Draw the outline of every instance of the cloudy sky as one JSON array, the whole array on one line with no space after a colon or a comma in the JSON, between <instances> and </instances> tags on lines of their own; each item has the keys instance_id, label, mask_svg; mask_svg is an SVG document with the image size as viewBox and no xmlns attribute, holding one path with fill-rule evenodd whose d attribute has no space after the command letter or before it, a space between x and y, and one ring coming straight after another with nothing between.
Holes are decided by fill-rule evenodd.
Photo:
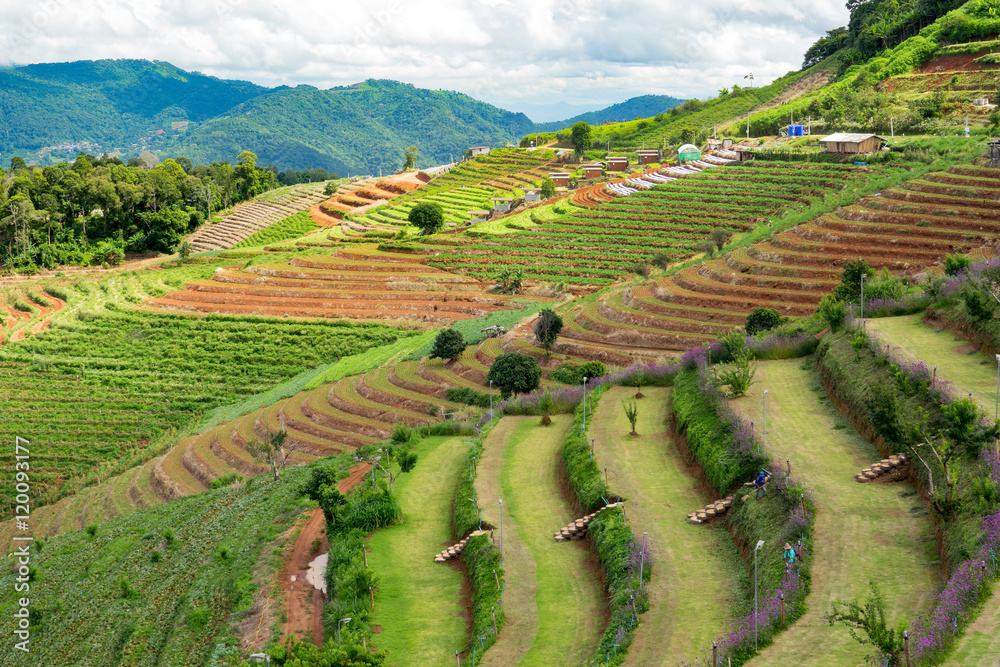
<instances>
[{"instance_id":1,"label":"cloudy sky","mask_svg":"<svg viewBox=\"0 0 1000 667\"><path fill-rule=\"evenodd\" d=\"M323 88L373 78L391 78L424 87L457 90L508 109L525 112L536 121L555 120L648 93L704 98L752 73L760 84L801 66L802 54L824 31L845 24L848 16L843 0L421 0L59 0L0 0L0 65L110 58L142 58L168 61L184 69L271 86L307 83Z\"/></svg>"}]
</instances>

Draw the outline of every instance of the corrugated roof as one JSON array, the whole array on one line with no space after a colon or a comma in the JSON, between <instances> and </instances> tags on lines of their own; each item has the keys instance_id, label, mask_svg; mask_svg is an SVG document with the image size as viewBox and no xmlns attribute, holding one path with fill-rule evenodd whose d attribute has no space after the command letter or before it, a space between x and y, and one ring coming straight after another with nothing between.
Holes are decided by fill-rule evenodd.
<instances>
[{"instance_id":1,"label":"corrugated roof","mask_svg":"<svg viewBox=\"0 0 1000 667\"><path fill-rule=\"evenodd\" d=\"M819 140L823 142L859 143L873 137L883 139L880 136L869 133L836 133L823 138Z\"/></svg>"}]
</instances>

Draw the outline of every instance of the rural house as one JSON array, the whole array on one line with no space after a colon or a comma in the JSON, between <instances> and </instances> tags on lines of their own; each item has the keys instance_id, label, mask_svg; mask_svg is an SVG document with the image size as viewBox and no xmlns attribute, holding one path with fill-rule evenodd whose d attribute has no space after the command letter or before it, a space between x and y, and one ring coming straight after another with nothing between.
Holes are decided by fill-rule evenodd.
<instances>
[{"instance_id":1,"label":"rural house","mask_svg":"<svg viewBox=\"0 0 1000 667\"><path fill-rule=\"evenodd\" d=\"M599 163L590 164L582 165L582 169L584 174L584 178L589 180L601 178L603 174L603 165Z\"/></svg>"},{"instance_id":2,"label":"rural house","mask_svg":"<svg viewBox=\"0 0 1000 667\"><path fill-rule=\"evenodd\" d=\"M870 153L880 150L884 138L870 133L835 133L819 140L825 145L826 153L849 154Z\"/></svg>"},{"instance_id":3,"label":"rural house","mask_svg":"<svg viewBox=\"0 0 1000 667\"><path fill-rule=\"evenodd\" d=\"M470 147L469 152L471 157L477 157L475 156L485 155L489 153L491 149L489 146L481 146L477 147Z\"/></svg>"},{"instance_id":4,"label":"rural house","mask_svg":"<svg viewBox=\"0 0 1000 667\"><path fill-rule=\"evenodd\" d=\"M626 171L629 166L629 159L626 157L607 157L607 167L608 171Z\"/></svg>"},{"instance_id":5,"label":"rural house","mask_svg":"<svg viewBox=\"0 0 1000 667\"><path fill-rule=\"evenodd\" d=\"M662 153L660 149L643 149L638 151L641 165L646 165L660 162L662 157Z\"/></svg>"},{"instance_id":6,"label":"rural house","mask_svg":"<svg viewBox=\"0 0 1000 667\"><path fill-rule=\"evenodd\" d=\"M549 177L553 182L556 187L569 187L569 182L570 174L567 172L550 172Z\"/></svg>"}]
</instances>

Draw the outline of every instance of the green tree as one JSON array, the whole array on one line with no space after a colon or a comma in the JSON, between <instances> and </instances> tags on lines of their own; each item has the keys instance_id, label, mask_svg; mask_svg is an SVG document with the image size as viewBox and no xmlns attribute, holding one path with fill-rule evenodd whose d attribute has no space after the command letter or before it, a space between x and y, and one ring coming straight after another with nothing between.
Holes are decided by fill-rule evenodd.
<instances>
[{"instance_id":1,"label":"green tree","mask_svg":"<svg viewBox=\"0 0 1000 667\"><path fill-rule=\"evenodd\" d=\"M869 277L875 275L874 270L870 268L866 260L861 258L844 263L840 284L834 289L833 294L836 298L846 302L856 301L860 298L861 290L862 276Z\"/></svg>"},{"instance_id":2,"label":"green tree","mask_svg":"<svg viewBox=\"0 0 1000 667\"><path fill-rule=\"evenodd\" d=\"M823 297L818 307L818 311L830 328L831 332L836 332L842 327L846 313L846 307L844 303L831 294Z\"/></svg>"},{"instance_id":3,"label":"green tree","mask_svg":"<svg viewBox=\"0 0 1000 667\"><path fill-rule=\"evenodd\" d=\"M269 466L273 475L274 480L278 480L280 471L284 468L292 452L296 447L295 443L286 448L285 443L288 434L284 429L270 434L266 443L255 439L246 444L247 451L256 459Z\"/></svg>"},{"instance_id":4,"label":"green tree","mask_svg":"<svg viewBox=\"0 0 1000 667\"><path fill-rule=\"evenodd\" d=\"M514 394L527 393L533 391L539 387L542 371L536 359L529 355L518 352L500 354L492 364L487 375L487 381L499 388L502 398L507 398Z\"/></svg>"},{"instance_id":5,"label":"green tree","mask_svg":"<svg viewBox=\"0 0 1000 667\"><path fill-rule=\"evenodd\" d=\"M540 312L539 317L534 326L534 332L536 339L545 350L549 354L560 333L563 326L563 321L560 316L550 309L545 309Z\"/></svg>"},{"instance_id":6,"label":"green tree","mask_svg":"<svg viewBox=\"0 0 1000 667\"><path fill-rule=\"evenodd\" d=\"M633 400L629 401L623 401L622 405L627 418L631 426L631 435L635 436L638 435L636 431L636 425L638 417L638 410L637 403Z\"/></svg>"},{"instance_id":7,"label":"green tree","mask_svg":"<svg viewBox=\"0 0 1000 667\"><path fill-rule=\"evenodd\" d=\"M427 235L432 234L440 230L444 225L444 212L441 206L432 202L422 202L414 207L408 214L408 221L413 225L421 229L423 235Z\"/></svg>"},{"instance_id":8,"label":"green tree","mask_svg":"<svg viewBox=\"0 0 1000 667\"><path fill-rule=\"evenodd\" d=\"M572 126L571 131L571 142L574 147L575 151L578 155L582 155L587 149L591 148L593 141L593 134L591 126L583 121L579 121Z\"/></svg>"},{"instance_id":9,"label":"green tree","mask_svg":"<svg viewBox=\"0 0 1000 667\"><path fill-rule=\"evenodd\" d=\"M419 155L419 150L417 146L410 146L405 151L405 157L402 169L405 170L415 169Z\"/></svg>"},{"instance_id":10,"label":"green tree","mask_svg":"<svg viewBox=\"0 0 1000 667\"><path fill-rule=\"evenodd\" d=\"M540 196L545 199L552 197L556 194L556 187L552 179L548 178L543 181L540 188Z\"/></svg>"},{"instance_id":11,"label":"green tree","mask_svg":"<svg viewBox=\"0 0 1000 667\"><path fill-rule=\"evenodd\" d=\"M17 171L26 169L27 167L25 160L19 156L13 156L10 161L10 171Z\"/></svg>"},{"instance_id":12,"label":"green tree","mask_svg":"<svg viewBox=\"0 0 1000 667\"><path fill-rule=\"evenodd\" d=\"M870 596L863 601L844 602L838 599L834 601L827 619L830 625L841 624L847 627L852 638L861 644L875 647L885 657L889 659L891 665L898 665L903 646L903 632L906 625L901 622L899 628L893 629L889 628L887 623L884 597L874 580L869 580Z\"/></svg>"},{"instance_id":13,"label":"green tree","mask_svg":"<svg viewBox=\"0 0 1000 667\"><path fill-rule=\"evenodd\" d=\"M963 271L969 267L971 263L971 257L956 253L955 255L947 254L944 261L945 274L953 276Z\"/></svg>"},{"instance_id":14,"label":"green tree","mask_svg":"<svg viewBox=\"0 0 1000 667\"><path fill-rule=\"evenodd\" d=\"M441 330L437 335L434 340L430 356L431 359L437 358L455 360L466 348L466 343L462 334L453 328Z\"/></svg>"},{"instance_id":15,"label":"green tree","mask_svg":"<svg viewBox=\"0 0 1000 667\"><path fill-rule=\"evenodd\" d=\"M766 307L757 307L747 317L745 327L747 334L752 335L773 329L783 323L784 319L775 309Z\"/></svg>"}]
</instances>

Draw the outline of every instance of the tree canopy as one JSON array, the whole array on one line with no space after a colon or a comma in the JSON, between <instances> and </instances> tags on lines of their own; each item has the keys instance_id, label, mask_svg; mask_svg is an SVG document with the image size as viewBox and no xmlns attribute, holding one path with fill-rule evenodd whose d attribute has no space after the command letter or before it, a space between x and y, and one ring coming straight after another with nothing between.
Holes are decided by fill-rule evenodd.
<instances>
[{"instance_id":1,"label":"tree canopy","mask_svg":"<svg viewBox=\"0 0 1000 667\"><path fill-rule=\"evenodd\" d=\"M593 140L593 134L591 126L583 121L579 121L572 126L571 131L571 141L577 154L581 154L592 146Z\"/></svg>"},{"instance_id":2,"label":"tree canopy","mask_svg":"<svg viewBox=\"0 0 1000 667\"><path fill-rule=\"evenodd\" d=\"M502 398L507 398L511 395L530 392L538 388L540 383L542 372L537 360L532 356L518 352L500 354L494 361L487 375L487 381L500 390Z\"/></svg>"},{"instance_id":3,"label":"tree canopy","mask_svg":"<svg viewBox=\"0 0 1000 667\"><path fill-rule=\"evenodd\" d=\"M437 335L434 340L430 358L455 359L466 349L466 345L463 335L458 331L452 328L440 331Z\"/></svg>"},{"instance_id":4,"label":"tree canopy","mask_svg":"<svg viewBox=\"0 0 1000 667\"><path fill-rule=\"evenodd\" d=\"M432 202L422 202L414 207L408 214L408 221L415 226L421 229L423 234L431 234L440 230L444 225L444 212L441 206Z\"/></svg>"}]
</instances>

